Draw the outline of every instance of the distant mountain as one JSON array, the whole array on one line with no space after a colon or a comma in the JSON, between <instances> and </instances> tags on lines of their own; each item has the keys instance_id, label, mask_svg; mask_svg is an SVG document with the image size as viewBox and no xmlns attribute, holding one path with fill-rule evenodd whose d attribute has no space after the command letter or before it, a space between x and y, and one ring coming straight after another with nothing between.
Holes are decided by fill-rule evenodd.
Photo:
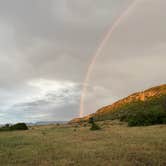
<instances>
[{"instance_id":1,"label":"distant mountain","mask_svg":"<svg viewBox=\"0 0 166 166\"><path fill-rule=\"evenodd\" d=\"M40 122L30 123L25 123L29 126L42 125L56 124L64 124L68 122L66 121L38 121Z\"/></svg>"},{"instance_id":2,"label":"distant mountain","mask_svg":"<svg viewBox=\"0 0 166 166\"><path fill-rule=\"evenodd\" d=\"M144 91L135 93L112 104L104 107L100 109L95 113L89 115L82 118L77 118L70 121L70 123L78 123L86 121L91 117L93 117L96 121L105 120L122 119L130 114L134 114L134 110L138 111L139 110L151 110L155 108L157 109L165 109L162 107L166 107L166 100L165 102L166 96L166 84L158 86L146 90Z\"/></svg>"}]
</instances>

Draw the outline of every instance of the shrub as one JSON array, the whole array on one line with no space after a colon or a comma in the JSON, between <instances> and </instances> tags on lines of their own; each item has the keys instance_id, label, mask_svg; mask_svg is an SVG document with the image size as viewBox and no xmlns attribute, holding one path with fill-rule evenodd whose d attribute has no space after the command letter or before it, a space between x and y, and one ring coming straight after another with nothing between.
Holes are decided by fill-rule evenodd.
<instances>
[{"instance_id":1,"label":"shrub","mask_svg":"<svg viewBox=\"0 0 166 166\"><path fill-rule=\"evenodd\" d=\"M28 130L28 128L26 124L24 123L16 123L18 124L10 125L6 124L6 125L0 128L0 131L8 131L21 130Z\"/></svg>"},{"instance_id":2,"label":"shrub","mask_svg":"<svg viewBox=\"0 0 166 166\"><path fill-rule=\"evenodd\" d=\"M166 112L164 110L158 109L157 108L155 109L145 111L143 110L135 112L135 114L133 115L128 116L128 117L127 121L129 126L145 126L149 125L162 124L166 124Z\"/></svg>"},{"instance_id":3,"label":"shrub","mask_svg":"<svg viewBox=\"0 0 166 166\"><path fill-rule=\"evenodd\" d=\"M160 95L162 96L154 97L153 97L145 101L137 101L123 105L122 107L117 109L112 115L113 118L114 116L114 119L118 119L121 121L127 122L129 126L143 126L159 124L166 124L166 95Z\"/></svg>"},{"instance_id":4,"label":"shrub","mask_svg":"<svg viewBox=\"0 0 166 166\"><path fill-rule=\"evenodd\" d=\"M91 125L90 131L91 130L100 130L101 129L94 121L94 120L93 117L89 118L89 122Z\"/></svg>"},{"instance_id":5,"label":"shrub","mask_svg":"<svg viewBox=\"0 0 166 166\"><path fill-rule=\"evenodd\" d=\"M162 99L162 106L165 112L166 110L166 96L163 96Z\"/></svg>"},{"instance_id":6,"label":"shrub","mask_svg":"<svg viewBox=\"0 0 166 166\"><path fill-rule=\"evenodd\" d=\"M83 127L86 127L88 125L85 123L84 122Z\"/></svg>"},{"instance_id":7,"label":"shrub","mask_svg":"<svg viewBox=\"0 0 166 166\"><path fill-rule=\"evenodd\" d=\"M90 129L91 130L100 130L101 128L95 123L93 123Z\"/></svg>"},{"instance_id":8,"label":"shrub","mask_svg":"<svg viewBox=\"0 0 166 166\"><path fill-rule=\"evenodd\" d=\"M92 124L94 123L94 118L92 117L89 118L89 123Z\"/></svg>"},{"instance_id":9,"label":"shrub","mask_svg":"<svg viewBox=\"0 0 166 166\"><path fill-rule=\"evenodd\" d=\"M56 126L59 127L60 125L60 123L57 123Z\"/></svg>"},{"instance_id":10,"label":"shrub","mask_svg":"<svg viewBox=\"0 0 166 166\"><path fill-rule=\"evenodd\" d=\"M18 124L12 125L11 128L10 126L11 130L28 130L28 128L26 124L24 123L16 123Z\"/></svg>"}]
</instances>

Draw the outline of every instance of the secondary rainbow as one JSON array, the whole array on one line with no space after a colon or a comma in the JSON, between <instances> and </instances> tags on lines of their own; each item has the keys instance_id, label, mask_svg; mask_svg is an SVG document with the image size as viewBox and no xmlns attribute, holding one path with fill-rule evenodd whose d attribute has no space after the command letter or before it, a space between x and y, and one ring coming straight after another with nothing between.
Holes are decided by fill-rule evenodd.
<instances>
[{"instance_id":1,"label":"secondary rainbow","mask_svg":"<svg viewBox=\"0 0 166 166\"><path fill-rule=\"evenodd\" d=\"M125 17L129 14L131 10L135 7L138 0L133 0L132 2L117 19L114 23L110 28L104 37L97 50L92 58L92 60L91 60L88 68L87 73L84 80L83 85L82 91L80 99L80 110L79 115L81 118L84 114L84 104L85 96L87 91L88 83L90 79L91 74L93 70L93 68L95 64L98 57L99 56L100 56L103 49L108 40L109 39L116 28L120 23L123 19Z\"/></svg>"}]
</instances>

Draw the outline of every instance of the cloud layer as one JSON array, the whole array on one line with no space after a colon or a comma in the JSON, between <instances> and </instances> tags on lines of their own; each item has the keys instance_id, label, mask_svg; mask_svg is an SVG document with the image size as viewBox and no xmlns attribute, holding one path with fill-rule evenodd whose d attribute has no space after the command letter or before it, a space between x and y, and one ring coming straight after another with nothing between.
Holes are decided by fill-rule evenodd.
<instances>
[{"instance_id":1,"label":"cloud layer","mask_svg":"<svg viewBox=\"0 0 166 166\"><path fill-rule=\"evenodd\" d=\"M7 1L0 0L0 80L0 99L1 104L0 111L0 119L1 123L7 122L26 121L49 120L66 120L77 116L79 111L79 101L82 81L84 78L91 55L96 48L103 33L109 25L130 1L131 0L124 0L110 1L106 0L102 1L96 0L95 3L91 0L82 1L72 0L68 1L66 0L51 0L47 1L41 0L18 0L14 1L6 0Z\"/></svg>"},{"instance_id":2,"label":"cloud layer","mask_svg":"<svg viewBox=\"0 0 166 166\"><path fill-rule=\"evenodd\" d=\"M68 120L79 115L79 103L82 84L86 74L87 68L93 54L99 45L102 37L106 30L111 26L117 18L133 0L94 0L96 1L88 0L83 1L73 0L51 0L47 1L41 0L17 0L13 1L7 0L0 0L0 105L0 119L1 123L9 122L51 120ZM88 89L89 93L86 94L85 110L85 114L93 112L101 106L109 104L119 98L137 90L141 90L150 86L166 82L164 76L165 66L165 47L166 39L165 32L166 24L164 20L165 16L164 8L166 2L159 0L149 0L145 1L141 0L140 2L121 23L117 28L107 44L103 50L102 55L98 58L90 80Z\"/></svg>"},{"instance_id":3,"label":"cloud layer","mask_svg":"<svg viewBox=\"0 0 166 166\"><path fill-rule=\"evenodd\" d=\"M95 65L93 72L91 76L90 85L94 87L99 86L104 87L107 95L101 103L101 97L96 97L96 95L90 100L89 99L86 101L87 105L86 110L88 109L88 105L92 102L92 100L97 102L92 106L91 110L96 110L96 109L113 102L134 92L143 90L150 87L166 83L165 73L166 69L165 61L166 63L166 33L165 35L166 24L165 19L166 15L165 8L166 2L161 0L157 1L153 0L148 0L146 1L142 0L137 2L136 6L130 10L128 15L124 17L118 26L114 31L111 36L109 40L105 46ZM96 94L102 92L96 92Z\"/></svg>"}]
</instances>

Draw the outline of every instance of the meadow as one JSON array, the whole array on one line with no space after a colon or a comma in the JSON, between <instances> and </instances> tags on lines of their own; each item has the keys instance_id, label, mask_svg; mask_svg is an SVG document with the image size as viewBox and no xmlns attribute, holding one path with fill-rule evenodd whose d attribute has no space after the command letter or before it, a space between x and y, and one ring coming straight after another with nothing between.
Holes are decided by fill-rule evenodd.
<instances>
[{"instance_id":1,"label":"meadow","mask_svg":"<svg viewBox=\"0 0 166 166\"><path fill-rule=\"evenodd\" d=\"M89 131L89 125L80 126L76 125L59 125L37 126L31 127L30 130L24 131L14 131L0 132L0 166L93 166L162 166L166 166L166 125L159 125L143 127L128 127L125 123L107 121L103 122L98 122L102 129L98 131Z\"/></svg>"}]
</instances>

